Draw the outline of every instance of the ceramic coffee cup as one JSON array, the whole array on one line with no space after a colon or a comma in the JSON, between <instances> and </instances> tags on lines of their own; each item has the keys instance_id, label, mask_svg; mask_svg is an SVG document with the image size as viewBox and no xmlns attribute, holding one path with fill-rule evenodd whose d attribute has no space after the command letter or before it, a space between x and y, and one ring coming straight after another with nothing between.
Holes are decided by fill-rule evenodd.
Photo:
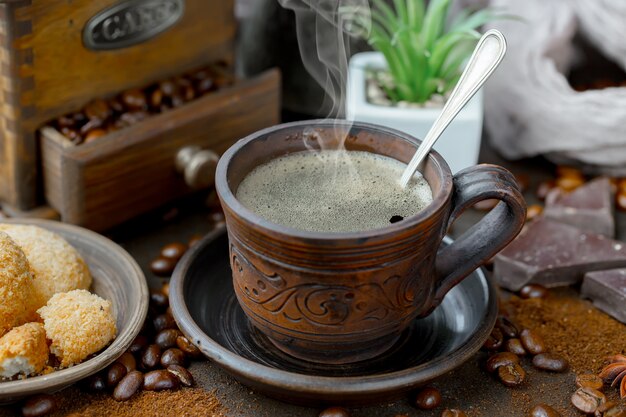
<instances>
[{"instance_id":1,"label":"ceramic coffee cup","mask_svg":"<svg viewBox=\"0 0 626 417\"><path fill-rule=\"evenodd\" d=\"M318 145L309 141L311 130L330 147L344 139L347 150L361 150L388 156L407 163L414 153L419 141L403 133L375 125L337 121L306 121L275 126L255 133L237 142L221 158L216 171L216 186L225 214L230 246L230 260L235 293L242 308L252 324L282 351L304 360L326 363L349 363L374 357L392 346L410 322L417 317L427 315L440 303L447 292L475 269L491 258L520 232L525 219L525 203L514 176L504 168L492 165L479 165L463 170L453 177L447 164L437 152L431 152L422 170L433 192L433 202L413 216L380 229L346 233L324 233L299 230L270 222L244 207L235 197L237 188L246 175L258 165L285 154L306 150ZM494 209L450 246L439 249L449 225L467 208L484 199L502 200Z\"/></svg>"}]
</instances>

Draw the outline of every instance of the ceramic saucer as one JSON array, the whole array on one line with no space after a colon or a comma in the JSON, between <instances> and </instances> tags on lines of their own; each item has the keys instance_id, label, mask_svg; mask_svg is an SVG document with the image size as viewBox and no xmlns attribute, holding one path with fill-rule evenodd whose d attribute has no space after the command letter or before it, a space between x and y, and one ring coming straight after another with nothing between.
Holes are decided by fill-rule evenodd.
<instances>
[{"instance_id":1,"label":"ceramic saucer","mask_svg":"<svg viewBox=\"0 0 626 417\"><path fill-rule=\"evenodd\" d=\"M190 250L179 263L170 283L170 302L174 316L184 334L197 344L206 356L241 382L269 396L300 404L340 403L345 404L360 404L391 400L461 365L479 349L489 335L496 319L497 308L495 287L479 269L448 293L443 302L429 317L415 320L392 349L375 359L347 365L322 365L299 360L281 352L249 324L235 297L229 264L228 239L224 229L219 229L208 235Z\"/></svg>"}]
</instances>

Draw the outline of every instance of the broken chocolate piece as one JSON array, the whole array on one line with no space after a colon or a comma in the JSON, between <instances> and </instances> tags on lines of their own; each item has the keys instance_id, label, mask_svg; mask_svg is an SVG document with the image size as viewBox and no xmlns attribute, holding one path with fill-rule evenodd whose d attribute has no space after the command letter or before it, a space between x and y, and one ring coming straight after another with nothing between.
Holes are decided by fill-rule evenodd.
<instances>
[{"instance_id":1,"label":"broken chocolate piece","mask_svg":"<svg viewBox=\"0 0 626 417\"><path fill-rule=\"evenodd\" d=\"M549 192L546 198L546 204L544 213L545 217L577 227L583 230L611 237L615 235L615 225L613 215L613 199L610 180L606 178L598 178L568 193L556 188Z\"/></svg>"},{"instance_id":2,"label":"broken chocolate piece","mask_svg":"<svg viewBox=\"0 0 626 417\"><path fill-rule=\"evenodd\" d=\"M581 295L592 300L594 306L622 322L626 324L626 269L615 269L593 272L585 274L581 291Z\"/></svg>"},{"instance_id":3,"label":"broken chocolate piece","mask_svg":"<svg viewBox=\"0 0 626 417\"><path fill-rule=\"evenodd\" d=\"M541 217L527 224L518 237L495 257L494 266L494 273L501 286L516 292L528 283L538 283L547 287L567 286L579 282L586 272L626 267L626 244L598 234L586 232L572 226Z\"/></svg>"}]
</instances>

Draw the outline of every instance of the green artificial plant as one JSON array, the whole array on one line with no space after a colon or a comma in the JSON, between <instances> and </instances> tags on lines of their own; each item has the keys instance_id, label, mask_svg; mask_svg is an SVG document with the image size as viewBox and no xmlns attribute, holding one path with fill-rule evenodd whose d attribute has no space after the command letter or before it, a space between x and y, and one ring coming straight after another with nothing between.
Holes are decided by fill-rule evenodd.
<instances>
[{"instance_id":1,"label":"green artificial plant","mask_svg":"<svg viewBox=\"0 0 626 417\"><path fill-rule=\"evenodd\" d=\"M393 0L393 8L382 0L371 0L371 8L345 6L340 9L347 31L367 40L374 49L381 52L386 59L390 77L378 76L377 81L393 102L406 101L416 103L425 103L435 94L444 95L454 87L459 80L464 64L471 54L481 34L477 30L481 25L503 16L497 14L491 9L485 9L473 12L466 10L462 12L452 21L448 23L448 13L451 0L431 0L426 7L425 0Z\"/></svg>"}]
</instances>

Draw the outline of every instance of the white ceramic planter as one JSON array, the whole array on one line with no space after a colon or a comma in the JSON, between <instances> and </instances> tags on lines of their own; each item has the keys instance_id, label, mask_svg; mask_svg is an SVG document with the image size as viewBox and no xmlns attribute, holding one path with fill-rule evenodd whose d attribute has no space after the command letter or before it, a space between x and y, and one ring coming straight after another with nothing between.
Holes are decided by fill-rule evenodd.
<instances>
[{"instance_id":1,"label":"white ceramic planter","mask_svg":"<svg viewBox=\"0 0 626 417\"><path fill-rule=\"evenodd\" d=\"M409 134L419 139L424 137L432 125L441 110L436 108L403 108L377 105L369 103L366 98L366 69L381 69L386 67L386 62L382 54L378 52L365 52L354 55L351 59L349 67L346 107L346 117L351 120L373 123L393 128ZM435 144L435 148L447 161L453 173L477 163L480 149L483 119L483 95L481 89L458 115Z\"/></svg>"}]
</instances>

